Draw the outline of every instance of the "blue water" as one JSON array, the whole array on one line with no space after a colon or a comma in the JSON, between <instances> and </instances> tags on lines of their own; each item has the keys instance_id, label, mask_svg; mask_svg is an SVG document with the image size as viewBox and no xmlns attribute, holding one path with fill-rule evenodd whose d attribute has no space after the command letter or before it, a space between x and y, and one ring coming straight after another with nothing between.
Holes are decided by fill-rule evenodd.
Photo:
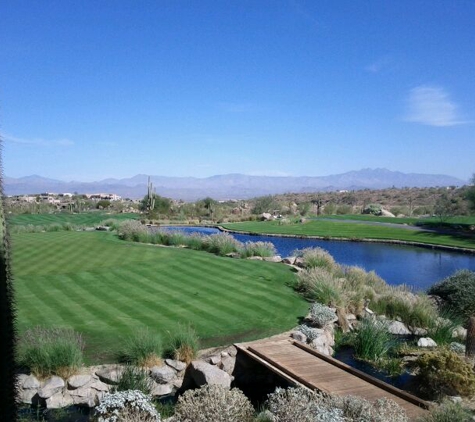
<instances>
[{"instance_id":1,"label":"blue water","mask_svg":"<svg viewBox=\"0 0 475 422\"><path fill-rule=\"evenodd\" d=\"M357 242L291 238L267 236L255 236L239 234L232 234L236 239L242 242L251 241L261 241L270 242L274 244L279 255L283 257L291 255L293 250L311 247L320 247L328 251L338 263L346 265L357 265L368 271L373 270L387 282L393 285L405 284L411 286L418 291L424 291L434 283L452 274L458 269L469 269L475 272L475 254L467 254L420 247L379 243ZM219 233L219 229L200 227L167 227L167 229L179 230L189 234L194 233L210 234Z\"/></svg>"}]
</instances>

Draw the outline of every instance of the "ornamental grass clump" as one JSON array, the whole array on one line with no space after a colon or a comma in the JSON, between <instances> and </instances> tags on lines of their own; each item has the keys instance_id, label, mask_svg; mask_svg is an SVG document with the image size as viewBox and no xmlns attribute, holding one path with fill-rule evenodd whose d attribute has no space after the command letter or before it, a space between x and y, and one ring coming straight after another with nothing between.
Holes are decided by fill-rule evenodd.
<instances>
[{"instance_id":1,"label":"ornamental grass clump","mask_svg":"<svg viewBox=\"0 0 475 422\"><path fill-rule=\"evenodd\" d=\"M338 266L333 257L325 250L321 248L318 247L314 248L306 248L301 250L297 250L292 253L293 256L301 257L303 260L305 268L314 268L318 267L327 269L328 271L332 272L336 270Z\"/></svg>"},{"instance_id":2,"label":"ornamental grass clump","mask_svg":"<svg viewBox=\"0 0 475 422\"><path fill-rule=\"evenodd\" d=\"M199 349L199 339L195 331L191 326L179 324L174 331L169 332L167 343L165 347L164 354L167 357L184 362L188 364L196 357Z\"/></svg>"},{"instance_id":3,"label":"ornamental grass clump","mask_svg":"<svg viewBox=\"0 0 475 422\"><path fill-rule=\"evenodd\" d=\"M143 242L149 242L150 234L148 228L142 224L137 220L126 220L119 225L118 231L118 235L120 239L128 241Z\"/></svg>"},{"instance_id":4,"label":"ornamental grass clump","mask_svg":"<svg viewBox=\"0 0 475 422\"><path fill-rule=\"evenodd\" d=\"M355 355L360 359L377 363L377 362L387 358L396 346L396 342L392 334L389 333L388 329L388 325L385 321L372 318L364 318L360 323L354 337L353 344L355 351Z\"/></svg>"},{"instance_id":5,"label":"ornamental grass clump","mask_svg":"<svg viewBox=\"0 0 475 422\"><path fill-rule=\"evenodd\" d=\"M117 385L113 387L115 391L121 391L136 390L148 395L151 393L153 386L153 382L149 375L149 371L143 367L139 367L132 365L126 365L121 372L117 382Z\"/></svg>"},{"instance_id":6,"label":"ornamental grass clump","mask_svg":"<svg viewBox=\"0 0 475 422\"><path fill-rule=\"evenodd\" d=\"M132 335L124 339L121 350L118 352L117 357L120 362L127 363L143 367L150 367L160 365L163 352L162 340L160 335L146 328L139 330Z\"/></svg>"},{"instance_id":7,"label":"ornamental grass clump","mask_svg":"<svg viewBox=\"0 0 475 422\"><path fill-rule=\"evenodd\" d=\"M239 251L241 258L246 258L254 256L263 257L271 257L277 254L276 248L273 243L269 242L263 242L261 241L255 242L248 241L244 245Z\"/></svg>"},{"instance_id":8,"label":"ornamental grass clump","mask_svg":"<svg viewBox=\"0 0 475 422\"><path fill-rule=\"evenodd\" d=\"M151 397L139 391L133 390L121 391L113 393L105 393L99 404L95 409L94 415L95 421L100 422L161 422L160 416L153 405Z\"/></svg>"},{"instance_id":9,"label":"ornamental grass clump","mask_svg":"<svg viewBox=\"0 0 475 422\"><path fill-rule=\"evenodd\" d=\"M454 341L454 333L456 329L462 325L463 319L448 312L442 311L439 317L434 318L427 327L427 336L434 340L438 346L448 345Z\"/></svg>"},{"instance_id":10,"label":"ornamental grass clump","mask_svg":"<svg viewBox=\"0 0 475 422\"><path fill-rule=\"evenodd\" d=\"M297 274L297 281L295 285L295 289L304 295L307 299L314 300L321 303L337 306L344 304L345 300L345 296L343 288L343 280L337 278L329 271L325 268L311 268L309 269L305 269Z\"/></svg>"},{"instance_id":11,"label":"ornamental grass clump","mask_svg":"<svg viewBox=\"0 0 475 422\"><path fill-rule=\"evenodd\" d=\"M21 338L19 344L19 362L30 369L33 374L40 378L44 378L51 375L57 375L63 378L67 378L77 372L80 367L83 363L83 358L84 342L80 334L71 329L61 328L48 328L38 326L25 332Z\"/></svg>"},{"instance_id":12,"label":"ornamental grass clump","mask_svg":"<svg viewBox=\"0 0 475 422\"><path fill-rule=\"evenodd\" d=\"M250 422L253 420L254 410L248 398L237 388L230 389L220 385L205 385L198 389L186 391L178 400L175 410L174 420L178 422Z\"/></svg>"},{"instance_id":13,"label":"ornamental grass clump","mask_svg":"<svg viewBox=\"0 0 475 422\"><path fill-rule=\"evenodd\" d=\"M209 236L205 239L204 246L207 251L222 256L224 256L230 253L236 252L242 248L242 244L238 241L231 235L227 233L217 233Z\"/></svg>"}]
</instances>

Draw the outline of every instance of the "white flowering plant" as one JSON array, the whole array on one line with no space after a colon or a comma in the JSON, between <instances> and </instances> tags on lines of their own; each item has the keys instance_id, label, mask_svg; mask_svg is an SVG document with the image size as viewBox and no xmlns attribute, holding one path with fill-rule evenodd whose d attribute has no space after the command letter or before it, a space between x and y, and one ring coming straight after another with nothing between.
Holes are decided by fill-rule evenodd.
<instances>
[{"instance_id":1,"label":"white flowering plant","mask_svg":"<svg viewBox=\"0 0 475 422\"><path fill-rule=\"evenodd\" d=\"M95 409L95 417L98 422L117 422L131 420L138 420L146 422L161 422L159 414L153 405L151 397L137 390L128 390L111 393L106 393L99 404Z\"/></svg>"}]
</instances>

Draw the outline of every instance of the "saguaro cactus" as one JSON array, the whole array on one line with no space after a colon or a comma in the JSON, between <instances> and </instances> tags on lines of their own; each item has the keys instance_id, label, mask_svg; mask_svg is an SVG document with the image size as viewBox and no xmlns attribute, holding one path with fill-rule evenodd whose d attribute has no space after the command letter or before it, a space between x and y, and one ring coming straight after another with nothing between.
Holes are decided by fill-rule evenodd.
<instances>
[{"instance_id":1,"label":"saguaro cactus","mask_svg":"<svg viewBox=\"0 0 475 422\"><path fill-rule=\"evenodd\" d=\"M15 366L15 333L14 322L15 316L14 307L13 286L9 262L9 242L7 231L4 208L2 161L0 157L0 356L3 356L0 360L0 420L9 421L17 421L17 399ZM0 152L1 150L1 138L0 140Z\"/></svg>"},{"instance_id":2,"label":"saguaro cactus","mask_svg":"<svg viewBox=\"0 0 475 422\"><path fill-rule=\"evenodd\" d=\"M147 211L150 212L155 208L155 193L153 189L153 186L150 179L150 175L148 178L148 184L147 203Z\"/></svg>"}]
</instances>

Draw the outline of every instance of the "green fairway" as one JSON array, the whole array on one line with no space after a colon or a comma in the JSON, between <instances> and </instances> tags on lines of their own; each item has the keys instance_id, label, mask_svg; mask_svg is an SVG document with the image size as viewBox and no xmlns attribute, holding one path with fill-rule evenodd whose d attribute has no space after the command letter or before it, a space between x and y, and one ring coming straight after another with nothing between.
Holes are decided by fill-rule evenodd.
<instances>
[{"instance_id":1,"label":"green fairway","mask_svg":"<svg viewBox=\"0 0 475 422\"><path fill-rule=\"evenodd\" d=\"M317 236L327 238L343 238L353 240L373 239L378 240L394 240L434 245L438 245L462 248L475 249L475 236L467 236L455 234L443 234L432 231L418 231L395 227L389 227L381 225L359 224L335 220L336 221L320 220L311 220L304 223L292 223L282 224L278 221L264 222L255 222L227 223L222 225L225 229L241 231L263 234L278 234L304 236Z\"/></svg>"},{"instance_id":2,"label":"green fairway","mask_svg":"<svg viewBox=\"0 0 475 422\"><path fill-rule=\"evenodd\" d=\"M105 220L110 219L124 220L127 219L135 219L139 217L139 214L114 213L114 214L101 211L95 212L86 212L78 214L74 214L63 212L64 213L44 214L24 214L8 216L7 219L8 223L13 226L28 225L30 224L36 226L41 225L45 226L47 225L68 223L79 226L96 225Z\"/></svg>"},{"instance_id":3,"label":"green fairway","mask_svg":"<svg viewBox=\"0 0 475 422\"><path fill-rule=\"evenodd\" d=\"M121 343L121 338L144 326L164 334L179 322L192 324L203 340L203 347L262 337L284 331L298 324L298 318L306 314L307 304L287 285L295 276L287 266L259 261L224 258L204 252L178 248L169 248L119 241L114 234L102 232L64 232L16 234L12 236L13 249L12 266L15 282L18 313L17 326L20 333L29 327L39 325L70 327L84 334L87 345L86 354L89 362L109 362Z\"/></svg>"}]
</instances>

